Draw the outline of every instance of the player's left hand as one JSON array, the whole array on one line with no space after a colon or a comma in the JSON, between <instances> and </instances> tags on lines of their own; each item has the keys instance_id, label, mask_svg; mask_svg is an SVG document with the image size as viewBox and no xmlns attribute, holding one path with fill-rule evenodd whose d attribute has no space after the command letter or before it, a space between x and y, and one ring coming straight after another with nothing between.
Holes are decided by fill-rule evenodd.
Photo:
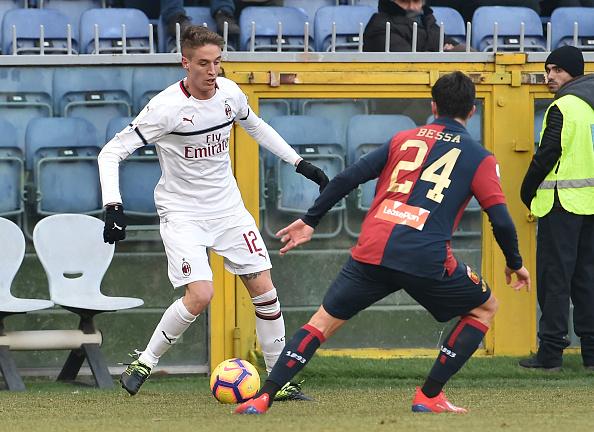
<instances>
[{"instance_id":1,"label":"player's left hand","mask_svg":"<svg viewBox=\"0 0 594 432\"><path fill-rule=\"evenodd\" d=\"M519 269L513 270L506 266L505 270L506 282L509 285L516 291L520 291L524 286L527 292L530 292L531 286L530 275L527 269L523 266ZM512 285L512 274L515 274L517 276L517 280Z\"/></svg>"},{"instance_id":2,"label":"player's left hand","mask_svg":"<svg viewBox=\"0 0 594 432\"><path fill-rule=\"evenodd\" d=\"M329 182L328 178L322 169L302 159L298 164L296 168L296 172L300 174L319 185L320 194Z\"/></svg>"},{"instance_id":3,"label":"player's left hand","mask_svg":"<svg viewBox=\"0 0 594 432\"><path fill-rule=\"evenodd\" d=\"M281 242L285 244L285 246L279 250L281 257L290 250L300 245L308 242L312 237L314 230L311 226L307 225L303 220L299 219L276 233L276 238L280 237Z\"/></svg>"}]
</instances>

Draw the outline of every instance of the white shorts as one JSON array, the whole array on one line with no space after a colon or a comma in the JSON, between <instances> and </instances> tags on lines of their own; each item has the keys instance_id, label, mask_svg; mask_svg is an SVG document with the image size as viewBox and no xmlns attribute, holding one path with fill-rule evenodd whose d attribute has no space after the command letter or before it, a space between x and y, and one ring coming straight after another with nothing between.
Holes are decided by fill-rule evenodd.
<instances>
[{"instance_id":1,"label":"white shorts","mask_svg":"<svg viewBox=\"0 0 594 432\"><path fill-rule=\"evenodd\" d=\"M195 281L204 280L212 281L212 272L208 259L207 248L211 249L224 258L225 268L233 274L241 275L259 272L272 268L271 263L265 244L253 218L249 212L244 211L239 214L217 219L206 220L178 221L173 220L161 221L160 232L164 244L168 262L168 275L171 282L176 288Z\"/></svg>"}]
</instances>

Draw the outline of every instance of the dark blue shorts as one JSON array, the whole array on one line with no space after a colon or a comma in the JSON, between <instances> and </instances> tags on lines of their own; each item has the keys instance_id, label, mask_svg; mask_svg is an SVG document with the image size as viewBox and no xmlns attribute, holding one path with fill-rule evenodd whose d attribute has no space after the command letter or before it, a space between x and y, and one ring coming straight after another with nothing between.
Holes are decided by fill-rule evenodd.
<instances>
[{"instance_id":1,"label":"dark blue shorts","mask_svg":"<svg viewBox=\"0 0 594 432\"><path fill-rule=\"evenodd\" d=\"M324 309L333 317L344 320L348 320L361 311L390 294L402 289L433 315L435 319L441 322L445 322L455 317L464 315L488 300L491 294L490 288L482 278L463 263L459 262L457 268L451 276L444 276L440 281L416 276L399 271L376 265L361 263L350 257L347 261L325 295L323 302Z\"/></svg>"}]
</instances>

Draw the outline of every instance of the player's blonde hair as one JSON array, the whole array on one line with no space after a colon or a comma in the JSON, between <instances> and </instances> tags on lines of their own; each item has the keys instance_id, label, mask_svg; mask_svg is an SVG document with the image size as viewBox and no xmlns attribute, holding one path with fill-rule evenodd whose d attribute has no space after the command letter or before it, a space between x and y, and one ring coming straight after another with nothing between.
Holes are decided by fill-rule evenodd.
<instances>
[{"instance_id":1,"label":"player's blonde hair","mask_svg":"<svg viewBox=\"0 0 594 432\"><path fill-rule=\"evenodd\" d=\"M193 49L207 45L216 45L223 49L224 45L224 39L218 34L209 30L205 27L196 25L190 25L183 30L181 37L181 45L182 53L186 58L188 53Z\"/></svg>"}]
</instances>

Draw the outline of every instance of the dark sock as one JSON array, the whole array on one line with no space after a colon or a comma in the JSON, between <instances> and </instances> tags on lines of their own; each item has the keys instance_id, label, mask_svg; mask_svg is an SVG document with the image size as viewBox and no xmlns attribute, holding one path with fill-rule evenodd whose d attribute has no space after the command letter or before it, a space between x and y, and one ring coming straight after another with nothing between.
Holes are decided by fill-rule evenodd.
<instances>
[{"instance_id":1,"label":"dark sock","mask_svg":"<svg viewBox=\"0 0 594 432\"><path fill-rule=\"evenodd\" d=\"M264 385L257 394L256 397L267 392L270 396L270 406L274 397L278 391L283 385L291 380L297 373L301 371L306 364L313 356L315 352L324 341L325 339L322 333L314 327L307 324L296 332L290 341L286 344L282 353L269 375Z\"/></svg>"},{"instance_id":2,"label":"dark sock","mask_svg":"<svg viewBox=\"0 0 594 432\"><path fill-rule=\"evenodd\" d=\"M424 385L422 389L426 396L433 397L440 393L441 388L435 393L440 383L442 388L448 380L461 368L477 349L488 329L488 327L476 319L468 317L463 317L456 325L441 346L440 353L435 362L428 376L432 381ZM427 391L431 394L425 393L425 386L427 386Z\"/></svg>"},{"instance_id":3,"label":"dark sock","mask_svg":"<svg viewBox=\"0 0 594 432\"><path fill-rule=\"evenodd\" d=\"M421 390L426 397L432 398L436 396L440 393L443 388L444 384L436 381L430 377L427 377L426 381L423 386Z\"/></svg>"}]
</instances>

